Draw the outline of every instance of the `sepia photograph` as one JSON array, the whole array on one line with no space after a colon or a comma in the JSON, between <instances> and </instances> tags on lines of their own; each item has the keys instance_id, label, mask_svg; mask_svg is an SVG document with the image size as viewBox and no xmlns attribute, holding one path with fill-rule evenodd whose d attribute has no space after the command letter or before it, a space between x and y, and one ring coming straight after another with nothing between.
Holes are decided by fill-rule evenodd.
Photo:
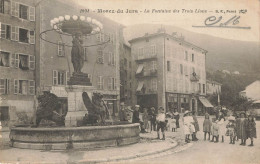
<instances>
[{"instance_id":1,"label":"sepia photograph","mask_svg":"<svg viewBox=\"0 0 260 164\"><path fill-rule=\"evenodd\" d=\"M260 15L260 0L254 0L181 0L39 0L0 0L0 164L61 164L65 163L72 164L82 163L167 164L260 164Z\"/></svg>"}]
</instances>

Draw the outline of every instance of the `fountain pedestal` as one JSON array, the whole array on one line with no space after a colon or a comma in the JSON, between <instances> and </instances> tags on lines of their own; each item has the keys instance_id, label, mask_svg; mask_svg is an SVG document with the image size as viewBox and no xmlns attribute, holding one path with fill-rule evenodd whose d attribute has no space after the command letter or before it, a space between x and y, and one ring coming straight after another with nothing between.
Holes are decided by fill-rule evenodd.
<instances>
[{"instance_id":1,"label":"fountain pedestal","mask_svg":"<svg viewBox=\"0 0 260 164\"><path fill-rule=\"evenodd\" d=\"M93 86L88 86L74 85L70 85L66 87L66 90L68 94L68 110L67 114L65 118L65 126L68 127L76 127L78 121L81 121L87 112L87 110L84 104L82 97L82 93L84 92L88 93L88 94L91 99L94 88Z\"/></svg>"}]
</instances>

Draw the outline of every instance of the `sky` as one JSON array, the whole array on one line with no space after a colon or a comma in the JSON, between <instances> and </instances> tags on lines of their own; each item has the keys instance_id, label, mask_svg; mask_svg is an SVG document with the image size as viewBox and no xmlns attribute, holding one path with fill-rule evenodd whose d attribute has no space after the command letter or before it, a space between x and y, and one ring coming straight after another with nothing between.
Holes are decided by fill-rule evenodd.
<instances>
[{"instance_id":1,"label":"sky","mask_svg":"<svg viewBox=\"0 0 260 164\"><path fill-rule=\"evenodd\" d=\"M206 34L224 38L245 41L252 41L259 42L260 13L259 10L260 4L259 0L217 0L219 1L213 0L73 0L86 8L93 10L97 13L97 9L108 10L115 10L115 13L104 13L105 16L113 20L126 26L145 23L171 25L194 32ZM224 23L233 17L236 16L233 20L239 16L238 20L234 26L250 27L250 29L224 28L196 28L191 26L199 26L203 25L206 18L211 16L218 18L222 16L221 22L214 24L218 26L220 23ZM171 10L171 13L152 13L152 9L159 10ZM138 10L138 13L126 13L126 9L133 10ZM222 10L226 13L216 13L215 10ZM245 14L238 13L241 10L246 10ZM150 10L150 13L144 13L144 9ZM118 9L124 11L124 13L117 13ZM227 10L237 12L235 13L227 13ZM229 21L229 25L233 26L233 21ZM207 13L201 13L202 10L206 10ZM194 13L188 13L191 9ZM196 8L198 12L195 13ZM172 11L178 11L178 13Z\"/></svg>"}]
</instances>

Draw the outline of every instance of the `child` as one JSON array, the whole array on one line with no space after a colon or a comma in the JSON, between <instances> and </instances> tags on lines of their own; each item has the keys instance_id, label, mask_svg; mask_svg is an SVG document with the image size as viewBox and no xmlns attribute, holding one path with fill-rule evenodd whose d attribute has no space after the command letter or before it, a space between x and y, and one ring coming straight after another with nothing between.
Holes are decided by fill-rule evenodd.
<instances>
[{"instance_id":1,"label":"child","mask_svg":"<svg viewBox=\"0 0 260 164\"><path fill-rule=\"evenodd\" d=\"M218 131L219 135L220 136L222 137L222 144L224 141L224 137L226 128L225 123L225 118L223 112L220 112L219 115L218 122L217 123L219 127L219 133Z\"/></svg>"},{"instance_id":2,"label":"child","mask_svg":"<svg viewBox=\"0 0 260 164\"><path fill-rule=\"evenodd\" d=\"M236 134L236 130L235 117L231 116L230 116L228 120L229 120L229 122L226 127L227 129L227 135L230 136L230 143L228 144L235 144Z\"/></svg>"},{"instance_id":3,"label":"child","mask_svg":"<svg viewBox=\"0 0 260 164\"><path fill-rule=\"evenodd\" d=\"M212 123L213 122L211 130L212 130L212 137L213 135L211 142L214 142L214 139L216 139L215 143L217 143L219 139L219 134L218 130L219 132L219 127L217 123L217 121L214 117L214 119L212 119Z\"/></svg>"},{"instance_id":4,"label":"child","mask_svg":"<svg viewBox=\"0 0 260 164\"><path fill-rule=\"evenodd\" d=\"M171 127L170 122L171 124L171 116L168 112L166 115L166 122L165 120L166 124L166 131L169 131Z\"/></svg>"},{"instance_id":5,"label":"child","mask_svg":"<svg viewBox=\"0 0 260 164\"><path fill-rule=\"evenodd\" d=\"M168 116L169 116L168 120L169 130L171 130L173 132L174 131L175 133L176 125L176 121L174 117L174 116L169 114Z\"/></svg>"},{"instance_id":6,"label":"child","mask_svg":"<svg viewBox=\"0 0 260 164\"><path fill-rule=\"evenodd\" d=\"M210 140L210 134L212 123L210 120L209 115L207 112L205 115L205 119L203 123L203 128L204 136L204 140L206 140L206 136L208 132L209 138L208 136L208 140Z\"/></svg>"},{"instance_id":7,"label":"child","mask_svg":"<svg viewBox=\"0 0 260 164\"><path fill-rule=\"evenodd\" d=\"M255 123L253 115L249 115L248 119L247 134L248 138L250 138L251 142L251 144L247 146L253 146L253 138L257 138L256 133L256 123Z\"/></svg>"},{"instance_id":8,"label":"child","mask_svg":"<svg viewBox=\"0 0 260 164\"><path fill-rule=\"evenodd\" d=\"M158 135L157 139L160 139L160 132L159 134L160 128L163 135L162 141L163 140L165 140L165 132L164 132L166 127L165 118L166 117L164 111L163 107L159 107L159 109L158 114L156 118L157 126L157 137Z\"/></svg>"},{"instance_id":9,"label":"child","mask_svg":"<svg viewBox=\"0 0 260 164\"><path fill-rule=\"evenodd\" d=\"M194 122L192 115L191 117L191 112L187 110L187 112L186 110L183 116L184 130L185 138L185 142L189 143L190 141L189 137L191 133L192 135L195 131L194 124L193 126Z\"/></svg>"}]
</instances>

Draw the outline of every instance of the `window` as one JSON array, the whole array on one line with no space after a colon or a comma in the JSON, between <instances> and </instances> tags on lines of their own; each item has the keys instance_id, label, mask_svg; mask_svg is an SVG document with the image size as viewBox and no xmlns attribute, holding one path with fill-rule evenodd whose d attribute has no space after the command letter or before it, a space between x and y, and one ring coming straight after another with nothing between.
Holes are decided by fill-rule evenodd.
<instances>
[{"instance_id":1,"label":"window","mask_svg":"<svg viewBox=\"0 0 260 164\"><path fill-rule=\"evenodd\" d=\"M104 55L102 50L98 50L97 61L97 63L102 64L104 63Z\"/></svg>"},{"instance_id":2,"label":"window","mask_svg":"<svg viewBox=\"0 0 260 164\"><path fill-rule=\"evenodd\" d=\"M192 62L196 61L195 60L194 54L192 54Z\"/></svg>"},{"instance_id":3,"label":"window","mask_svg":"<svg viewBox=\"0 0 260 164\"><path fill-rule=\"evenodd\" d=\"M1 34L0 37L5 39L9 39L10 41L11 37L11 26L10 25L2 24L0 22L0 30Z\"/></svg>"},{"instance_id":4,"label":"window","mask_svg":"<svg viewBox=\"0 0 260 164\"><path fill-rule=\"evenodd\" d=\"M67 76L68 72L64 71L53 70L53 85L66 85L67 81Z\"/></svg>"},{"instance_id":5,"label":"window","mask_svg":"<svg viewBox=\"0 0 260 164\"><path fill-rule=\"evenodd\" d=\"M28 81L26 80L19 80L18 83L18 90L19 88L18 93L20 94L27 95L28 91Z\"/></svg>"},{"instance_id":6,"label":"window","mask_svg":"<svg viewBox=\"0 0 260 164\"><path fill-rule=\"evenodd\" d=\"M129 61L129 68L130 70L132 66L131 65L131 61Z\"/></svg>"},{"instance_id":7,"label":"window","mask_svg":"<svg viewBox=\"0 0 260 164\"><path fill-rule=\"evenodd\" d=\"M97 38L98 42L104 42L104 32L99 32L101 33L97 34Z\"/></svg>"},{"instance_id":8,"label":"window","mask_svg":"<svg viewBox=\"0 0 260 164\"><path fill-rule=\"evenodd\" d=\"M9 14L10 14L10 1L8 0L0 0L0 13Z\"/></svg>"},{"instance_id":9,"label":"window","mask_svg":"<svg viewBox=\"0 0 260 164\"><path fill-rule=\"evenodd\" d=\"M188 60L188 53L189 52L185 51L185 60L189 61Z\"/></svg>"},{"instance_id":10,"label":"window","mask_svg":"<svg viewBox=\"0 0 260 164\"><path fill-rule=\"evenodd\" d=\"M90 74L88 74L88 79L89 77L91 84L92 82L92 75Z\"/></svg>"},{"instance_id":11,"label":"window","mask_svg":"<svg viewBox=\"0 0 260 164\"><path fill-rule=\"evenodd\" d=\"M8 94L9 92L9 80L7 79L0 79L0 95Z\"/></svg>"},{"instance_id":12,"label":"window","mask_svg":"<svg viewBox=\"0 0 260 164\"><path fill-rule=\"evenodd\" d=\"M171 68L170 61L167 61L167 71L171 71Z\"/></svg>"},{"instance_id":13,"label":"window","mask_svg":"<svg viewBox=\"0 0 260 164\"><path fill-rule=\"evenodd\" d=\"M183 74L183 66L184 65L180 64L180 73Z\"/></svg>"},{"instance_id":14,"label":"window","mask_svg":"<svg viewBox=\"0 0 260 164\"><path fill-rule=\"evenodd\" d=\"M23 70L34 70L35 68L35 56L31 55L19 54L13 54L12 57L12 62L11 62L13 67L18 68L18 67Z\"/></svg>"},{"instance_id":15,"label":"window","mask_svg":"<svg viewBox=\"0 0 260 164\"><path fill-rule=\"evenodd\" d=\"M111 52L108 53L109 57L109 61L108 64L111 65L115 65L115 54Z\"/></svg>"},{"instance_id":16,"label":"window","mask_svg":"<svg viewBox=\"0 0 260 164\"><path fill-rule=\"evenodd\" d=\"M20 42L29 43L28 30L20 28L19 29L19 40Z\"/></svg>"},{"instance_id":17,"label":"window","mask_svg":"<svg viewBox=\"0 0 260 164\"><path fill-rule=\"evenodd\" d=\"M21 18L22 19L30 20L31 21L35 21L35 7L23 5L24 4L20 4L16 2L12 2L11 5L11 15L17 17Z\"/></svg>"},{"instance_id":18,"label":"window","mask_svg":"<svg viewBox=\"0 0 260 164\"><path fill-rule=\"evenodd\" d=\"M201 84L199 83L198 82L199 92L201 92Z\"/></svg>"},{"instance_id":19,"label":"window","mask_svg":"<svg viewBox=\"0 0 260 164\"><path fill-rule=\"evenodd\" d=\"M157 46L153 45L151 47L151 55L155 55L156 53L156 47Z\"/></svg>"},{"instance_id":20,"label":"window","mask_svg":"<svg viewBox=\"0 0 260 164\"><path fill-rule=\"evenodd\" d=\"M138 52L138 56L143 56L144 54L144 48L139 48Z\"/></svg>"},{"instance_id":21,"label":"window","mask_svg":"<svg viewBox=\"0 0 260 164\"><path fill-rule=\"evenodd\" d=\"M152 67L151 68L151 72L156 72L157 70L157 62L156 61L152 61L151 63Z\"/></svg>"},{"instance_id":22,"label":"window","mask_svg":"<svg viewBox=\"0 0 260 164\"><path fill-rule=\"evenodd\" d=\"M151 82L152 89L151 87L152 91L157 91L157 79L152 79Z\"/></svg>"},{"instance_id":23,"label":"window","mask_svg":"<svg viewBox=\"0 0 260 164\"><path fill-rule=\"evenodd\" d=\"M19 68L23 70L28 70L29 68L29 62L28 55L19 54Z\"/></svg>"},{"instance_id":24,"label":"window","mask_svg":"<svg viewBox=\"0 0 260 164\"><path fill-rule=\"evenodd\" d=\"M0 66L9 67L10 65L9 66L10 60L10 53L6 52L0 51Z\"/></svg>"},{"instance_id":25,"label":"window","mask_svg":"<svg viewBox=\"0 0 260 164\"><path fill-rule=\"evenodd\" d=\"M19 18L26 19L28 19L28 6L27 6L20 4L19 7Z\"/></svg>"},{"instance_id":26,"label":"window","mask_svg":"<svg viewBox=\"0 0 260 164\"><path fill-rule=\"evenodd\" d=\"M114 35L113 33L109 33L108 35L109 41L110 43L114 43L114 38L115 40Z\"/></svg>"},{"instance_id":27,"label":"window","mask_svg":"<svg viewBox=\"0 0 260 164\"><path fill-rule=\"evenodd\" d=\"M97 83L98 89L104 89L104 80L102 76L98 76L98 80Z\"/></svg>"},{"instance_id":28,"label":"window","mask_svg":"<svg viewBox=\"0 0 260 164\"><path fill-rule=\"evenodd\" d=\"M58 43L58 56L64 56L63 49L64 47L62 46L64 46L62 42L60 40Z\"/></svg>"},{"instance_id":29,"label":"window","mask_svg":"<svg viewBox=\"0 0 260 164\"><path fill-rule=\"evenodd\" d=\"M111 90L116 90L117 86L116 85L116 78L110 77L108 80L108 89ZM126 86L126 81L125 84Z\"/></svg>"},{"instance_id":30,"label":"window","mask_svg":"<svg viewBox=\"0 0 260 164\"><path fill-rule=\"evenodd\" d=\"M205 93L205 84L203 84L203 93Z\"/></svg>"}]
</instances>

